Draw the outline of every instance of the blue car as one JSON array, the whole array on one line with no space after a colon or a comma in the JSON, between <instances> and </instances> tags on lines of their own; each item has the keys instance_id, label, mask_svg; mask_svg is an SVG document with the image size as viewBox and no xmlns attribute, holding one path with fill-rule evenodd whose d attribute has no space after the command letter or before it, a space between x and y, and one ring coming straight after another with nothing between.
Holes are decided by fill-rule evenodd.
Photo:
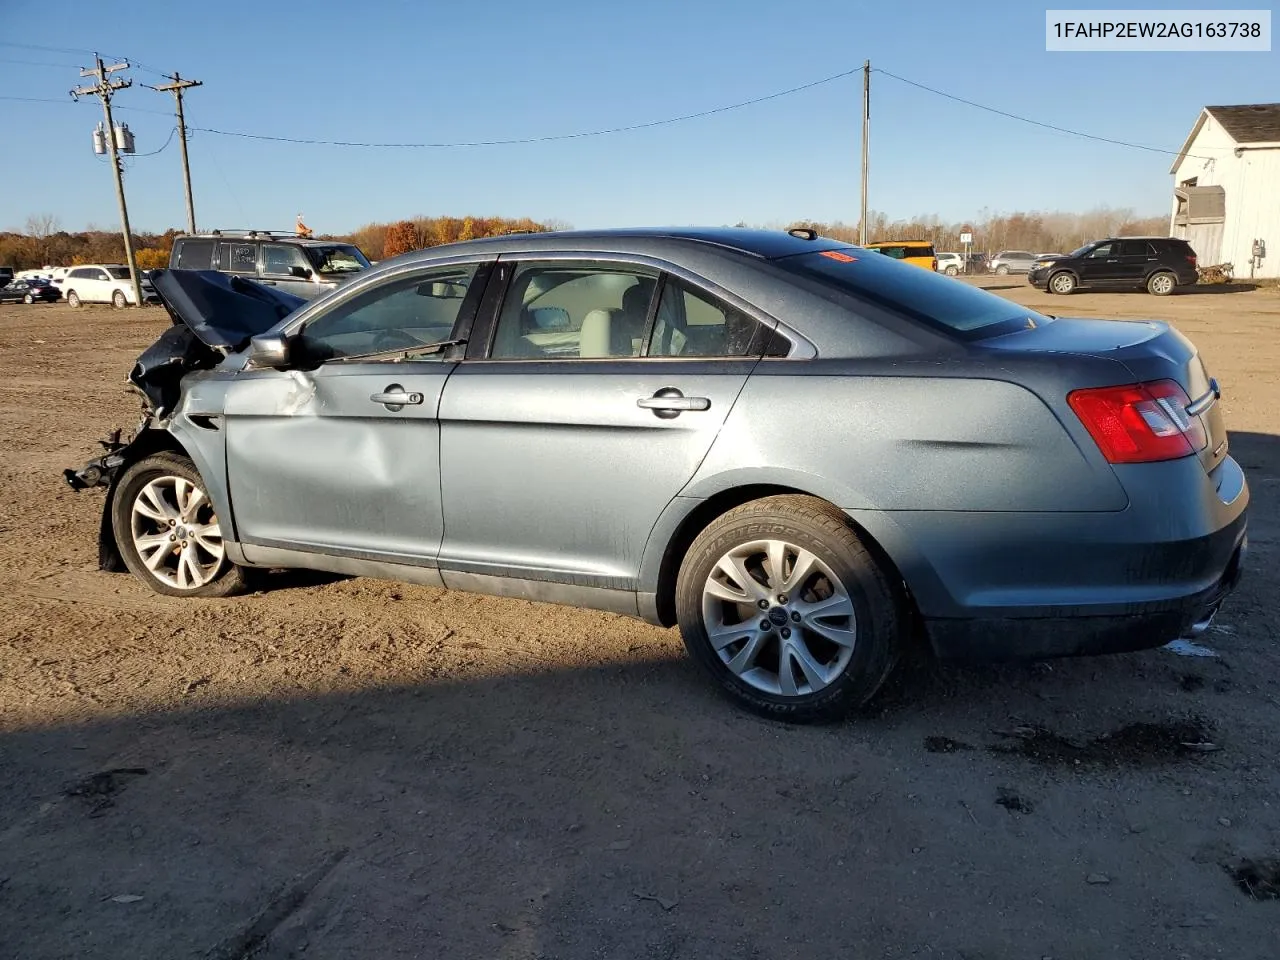
<instances>
[{"instance_id":1,"label":"blue car","mask_svg":"<svg viewBox=\"0 0 1280 960\"><path fill-rule=\"evenodd\" d=\"M1189 340L1164 323L1053 318L948 278L806 230L656 229L519 235L438 247L385 261L310 303L247 279L206 271L157 271L153 284L175 322L136 364L130 378L148 399L148 419L133 437L65 476L74 488L106 487L99 541L103 569L131 572L158 593L186 597L221 597L240 589L250 568L307 568L604 609L679 628L692 657L738 704L772 717L802 722L836 717L874 697L917 629L940 656L976 659L1040 658L1137 650L1202 632L1238 579L1246 549L1247 480L1229 451L1218 386Z\"/></svg>"}]
</instances>

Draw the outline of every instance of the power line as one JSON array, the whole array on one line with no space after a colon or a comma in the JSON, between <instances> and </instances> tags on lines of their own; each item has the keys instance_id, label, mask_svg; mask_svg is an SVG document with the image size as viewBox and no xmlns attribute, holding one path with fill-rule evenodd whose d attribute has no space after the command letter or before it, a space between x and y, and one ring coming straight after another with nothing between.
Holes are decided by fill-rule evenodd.
<instances>
[{"instance_id":1,"label":"power line","mask_svg":"<svg viewBox=\"0 0 1280 960\"><path fill-rule=\"evenodd\" d=\"M35 51L96 57L99 52L83 48L58 47L7 41L0 41L0 47L10 47ZM154 73L160 76L166 76L162 71L132 58L105 54L101 54L108 59L118 61L128 61L131 65L142 69L147 72Z\"/></svg>"},{"instance_id":2,"label":"power line","mask_svg":"<svg viewBox=\"0 0 1280 960\"><path fill-rule=\"evenodd\" d=\"M77 65L69 64L53 63L45 61L35 61L19 59L5 58L0 58L0 63L15 64L19 65L51 67L64 70L69 69L73 69Z\"/></svg>"},{"instance_id":3,"label":"power line","mask_svg":"<svg viewBox=\"0 0 1280 960\"><path fill-rule=\"evenodd\" d=\"M850 76L863 70L858 67L795 87L739 102L670 118L596 130L536 137L453 142L400 143L361 142L295 138L195 127L189 129L224 136L300 144L379 148L409 148L432 149L533 144L595 137L658 127L719 114L791 95Z\"/></svg>"},{"instance_id":4,"label":"power line","mask_svg":"<svg viewBox=\"0 0 1280 960\"><path fill-rule=\"evenodd\" d=\"M1180 151L1173 151L1130 142L1113 139L1087 133L1036 120L992 107L945 92L897 75L881 68L874 68L874 71L898 81L947 99L1011 119L1052 130L1091 140L1172 156L1180 156ZM1212 159L1205 157L1196 157L1196 159Z\"/></svg>"},{"instance_id":5,"label":"power line","mask_svg":"<svg viewBox=\"0 0 1280 960\"><path fill-rule=\"evenodd\" d=\"M9 101L44 103L63 105L75 105L74 101L65 99L10 96L0 96L0 100ZM112 110L122 110L168 117L173 115L165 111L127 106L114 106Z\"/></svg>"},{"instance_id":6,"label":"power line","mask_svg":"<svg viewBox=\"0 0 1280 960\"><path fill-rule=\"evenodd\" d=\"M156 150L144 153L136 153L131 155L131 159L154 156L164 151L172 142L174 137L177 132L177 126L170 129L169 135L164 144Z\"/></svg>"}]
</instances>

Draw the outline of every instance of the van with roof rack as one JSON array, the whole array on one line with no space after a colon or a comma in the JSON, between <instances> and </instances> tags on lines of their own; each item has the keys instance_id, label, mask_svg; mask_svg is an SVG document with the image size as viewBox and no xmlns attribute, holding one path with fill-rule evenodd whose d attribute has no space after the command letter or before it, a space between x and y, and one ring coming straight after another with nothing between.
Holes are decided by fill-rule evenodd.
<instances>
[{"instance_id":1,"label":"van with roof rack","mask_svg":"<svg viewBox=\"0 0 1280 960\"><path fill-rule=\"evenodd\" d=\"M174 239L169 268L184 270L211 270L252 280L310 300L340 285L370 267L370 262L358 247L346 242L312 239L293 232L257 230L214 230L207 233L180 236Z\"/></svg>"}]
</instances>

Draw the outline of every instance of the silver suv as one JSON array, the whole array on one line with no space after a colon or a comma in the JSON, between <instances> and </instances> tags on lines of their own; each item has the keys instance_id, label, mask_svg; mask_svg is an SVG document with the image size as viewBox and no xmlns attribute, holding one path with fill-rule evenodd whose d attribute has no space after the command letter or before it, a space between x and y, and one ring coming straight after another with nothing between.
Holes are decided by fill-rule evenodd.
<instances>
[{"instance_id":1,"label":"silver suv","mask_svg":"<svg viewBox=\"0 0 1280 960\"><path fill-rule=\"evenodd\" d=\"M302 238L296 234L267 231L215 231L205 234L178 237L174 240L169 268L188 270L211 270L255 280L309 300L336 287L370 267L370 263L359 248L349 243Z\"/></svg>"},{"instance_id":2,"label":"silver suv","mask_svg":"<svg viewBox=\"0 0 1280 960\"><path fill-rule=\"evenodd\" d=\"M988 263L989 271L998 275L1019 274L1028 274L1037 258L1035 254L1025 251L1000 251Z\"/></svg>"}]
</instances>

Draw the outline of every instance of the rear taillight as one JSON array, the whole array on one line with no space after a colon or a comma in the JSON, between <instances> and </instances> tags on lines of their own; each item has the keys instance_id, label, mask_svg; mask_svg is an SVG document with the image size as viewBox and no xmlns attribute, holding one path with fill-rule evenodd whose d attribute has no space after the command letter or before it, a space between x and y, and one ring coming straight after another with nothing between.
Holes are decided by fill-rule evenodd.
<instances>
[{"instance_id":1,"label":"rear taillight","mask_svg":"<svg viewBox=\"0 0 1280 960\"><path fill-rule=\"evenodd\" d=\"M1067 396L1068 403L1087 429L1108 461L1112 463L1132 463L1171 460L1191 455L1204 447L1207 441L1204 428L1198 417L1187 416L1186 410L1189 400L1185 392L1175 380L1162 380L1141 384L1077 390Z\"/></svg>"},{"instance_id":2,"label":"rear taillight","mask_svg":"<svg viewBox=\"0 0 1280 960\"><path fill-rule=\"evenodd\" d=\"M1193 255L1188 255L1186 259L1192 267L1196 267L1198 262L1197 257L1194 253Z\"/></svg>"},{"instance_id":3,"label":"rear taillight","mask_svg":"<svg viewBox=\"0 0 1280 960\"><path fill-rule=\"evenodd\" d=\"M936 272L938 269L938 261L936 257L932 260L932 269Z\"/></svg>"}]
</instances>

